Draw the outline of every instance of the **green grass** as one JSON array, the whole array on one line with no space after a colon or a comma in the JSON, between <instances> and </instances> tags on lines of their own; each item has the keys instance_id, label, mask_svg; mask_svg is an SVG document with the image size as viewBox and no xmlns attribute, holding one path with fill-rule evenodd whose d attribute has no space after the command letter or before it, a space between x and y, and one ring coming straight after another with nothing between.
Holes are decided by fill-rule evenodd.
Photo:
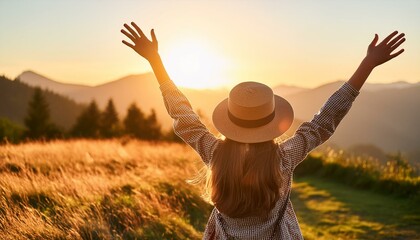
<instances>
[{"instance_id":1,"label":"green grass","mask_svg":"<svg viewBox=\"0 0 420 240\"><path fill-rule=\"evenodd\" d=\"M303 177L295 179L292 192L292 201L300 223L305 239L420 239L420 206L412 200L383 195L367 191L354 189L342 184L312 176L310 177Z\"/></svg>"}]
</instances>

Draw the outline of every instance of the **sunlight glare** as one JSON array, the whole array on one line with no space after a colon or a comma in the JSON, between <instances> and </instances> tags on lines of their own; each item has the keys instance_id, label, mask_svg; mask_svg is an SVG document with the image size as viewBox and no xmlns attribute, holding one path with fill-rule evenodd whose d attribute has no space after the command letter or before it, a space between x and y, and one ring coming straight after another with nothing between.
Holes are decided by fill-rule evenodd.
<instances>
[{"instance_id":1,"label":"sunlight glare","mask_svg":"<svg viewBox=\"0 0 420 240\"><path fill-rule=\"evenodd\" d=\"M165 65L167 66L168 72L174 82L178 85L183 87L200 89L209 88L218 88L227 86L229 84L226 72L228 65L227 59L225 58L203 41L201 41L194 39L190 39L186 41L180 41L173 44L172 45L166 56Z\"/></svg>"}]
</instances>

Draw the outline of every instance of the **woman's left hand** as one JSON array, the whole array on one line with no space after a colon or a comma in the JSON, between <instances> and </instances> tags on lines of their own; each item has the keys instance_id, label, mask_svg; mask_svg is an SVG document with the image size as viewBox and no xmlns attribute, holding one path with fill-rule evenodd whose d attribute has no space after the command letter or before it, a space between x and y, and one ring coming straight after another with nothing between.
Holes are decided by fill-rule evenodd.
<instances>
[{"instance_id":1,"label":"woman's left hand","mask_svg":"<svg viewBox=\"0 0 420 240\"><path fill-rule=\"evenodd\" d=\"M394 53L393 53L405 40L405 34L401 33L397 37L398 31L394 31L394 32L387 36L381 43L377 44L379 38L376 33L373 40L370 44L368 48L367 53L365 60L373 67L380 65L396 57L405 51L402 49Z\"/></svg>"},{"instance_id":2,"label":"woman's left hand","mask_svg":"<svg viewBox=\"0 0 420 240\"><path fill-rule=\"evenodd\" d=\"M120 31L129 38L134 44L134 45L124 40L122 42L126 45L131 48L135 51L141 56L143 57L150 62L153 59L158 55L158 42L154 32L154 29L151 30L151 33L152 41L149 40L138 26L133 22L131 22L131 24L134 28L134 29L130 26L128 24L124 24L124 27L129 31L127 32L124 28Z\"/></svg>"}]
</instances>

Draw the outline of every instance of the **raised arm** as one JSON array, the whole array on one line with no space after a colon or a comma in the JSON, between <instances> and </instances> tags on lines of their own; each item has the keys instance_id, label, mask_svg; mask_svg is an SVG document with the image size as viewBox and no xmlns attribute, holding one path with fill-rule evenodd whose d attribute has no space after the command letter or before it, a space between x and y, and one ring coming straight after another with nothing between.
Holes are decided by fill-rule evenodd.
<instances>
[{"instance_id":1,"label":"raised arm","mask_svg":"<svg viewBox=\"0 0 420 240\"><path fill-rule=\"evenodd\" d=\"M131 40L134 44L128 42L124 40L122 42L132 49L149 62L159 83L165 106L169 115L174 119L174 125L173 123L175 133L195 150L206 164L209 164L212 157L213 152L218 141L208 130L200 120L198 115L193 111L190 103L183 93L178 89L170 78L163 64L160 56L158 52L158 42L153 29L151 31L151 41L147 38L140 28L133 22L131 22L132 27L127 24L123 24L126 29L122 29L121 32Z\"/></svg>"},{"instance_id":2,"label":"raised arm","mask_svg":"<svg viewBox=\"0 0 420 240\"><path fill-rule=\"evenodd\" d=\"M397 36L398 32L399 31L395 31L388 36L380 43L376 45L379 38L377 33L371 43L369 44L366 57L364 58L359 66L353 75L348 81L355 89L359 91L370 74L375 67L380 65L396 57L405 51L402 49L394 53L393 53L405 40L404 35L406 34L402 33Z\"/></svg>"},{"instance_id":3,"label":"raised arm","mask_svg":"<svg viewBox=\"0 0 420 240\"><path fill-rule=\"evenodd\" d=\"M321 109L310 122L305 122L300 126L293 137L280 144L280 149L285 159L284 164L292 170L303 160L310 151L324 142L333 135L338 125L351 107L352 103L358 94L361 88L371 72L375 67L392 59L401 54L405 49L392 53L405 41L404 34L399 34L395 31L383 40L380 44L376 45L379 36L375 34L375 37L369 46L366 56L350 79L339 89L331 96Z\"/></svg>"},{"instance_id":4,"label":"raised arm","mask_svg":"<svg viewBox=\"0 0 420 240\"><path fill-rule=\"evenodd\" d=\"M124 27L128 30L122 29L121 32L129 38L134 44L132 44L124 40L122 42L126 45L131 48L141 56L147 60L150 64L159 83L161 85L166 82L171 81L163 64L160 56L158 52L158 42L153 28L151 31L151 35L152 41L149 40L138 26L132 21L132 28L128 24L124 24Z\"/></svg>"}]
</instances>

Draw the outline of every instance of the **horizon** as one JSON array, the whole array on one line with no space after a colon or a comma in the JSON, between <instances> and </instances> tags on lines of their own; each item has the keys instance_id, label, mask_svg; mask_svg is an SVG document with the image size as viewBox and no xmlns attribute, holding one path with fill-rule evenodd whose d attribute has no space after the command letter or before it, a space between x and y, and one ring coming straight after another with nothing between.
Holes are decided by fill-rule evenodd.
<instances>
[{"instance_id":1,"label":"horizon","mask_svg":"<svg viewBox=\"0 0 420 240\"><path fill-rule=\"evenodd\" d=\"M119 31L125 22L136 21L148 37L150 28L155 28L159 44L160 53L171 77L179 86L191 88L230 88L241 81L258 81L273 87L281 84L310 88L341 79L348 79L361 61L374 34L378 32L380 40L395 29L406 33L405 52L396 60L373 72L368 83L388 83L397 81L420 82L420 69L415 66L420 60L420 16L415 9L420 9L420 1L405 1L397 4L393 1L363 1L315 3L311 1L285 2L256 1L245 4L236 1L227 3L204 1L197 2L181 1L174 3L163 1L146 2L120 1L74 1L70 2L45 0L36 2L20 1L0 1L0 26L2 30L0 41L0 73L14 80L25 69L33 69L61 82L94 86L128 75L144 73L152 70L148 64L120 42L124 37Z\"/></svg>"},{"instance_id":2,"label":"horizon","mask_svg":"<svg viewBox=\"0 0 420 240\"><path fill-rule=\"evenodd\" d=\"M95 85L89 85L81 83L74 83L64 82L57 79L52 78L46 74L40 73L32 69L27 69L22 72L15 78L11 78L5 75L2 75L8 78L12 80L12 81L17 80L20 75L24 73L29 72L57 83L62 84L77 85L91 87L96 87L114 82L133 76L136 76L154 74L152 71L124 75L111 80L102 82ZM337 79L330 81L326 82L322 82L318 85L310 87L301 86L297 85L280 83L269 86L272 88L283 87L291 87L311 89L317 88L326 85L333 83L347 81L344 79ZM403 80L395 80L397 81L385 82L376 82L372 83L370 82L366 82L365 85L385 85L390 84L405 83L413 85L420 84L420 81L416 82L411 82ZM179 87L184 89L201 90L229 90L228 86L223 86L212 88L194 88L181 86ZM362 90L363 92L363 87Z\"/></svg>"},{"instance_id":3,"label":"horizon","mask_svg":"<svg viewBox=\"0 0 420 240\"><path fill-rule=\"evenodd\" d=\"M374 143L382 149L400 149L411 149L418 135L418 128L413 128L418 120L418 114L409 110L414 108L419 104L418 98L419 82L415 85L410 83L390 85L378 85L378 83L367 83L358 101L349 117L343 121L342 126L331 140L341 146L348 147L350 143ZM155 110L163 129L169 129L172 124L172 120L168 115L161 98L157 82L149 81L145 85L143 80L152 80L152 73L144 77L137 75L131 75L130 81L115 81L107 86L90 87L77 89L71 86L61 85L66 83L51 84L57 81L46 76L38 75L47 78L45 84L33 74L39 74L33 71L23 80L24 84L5 84L4 95L5 95L3 112L2 116L23 124L23 115L27 104L23 99L29 99L32 91L24 91L12 90L14 86L26 85L31 86L39 85L43 89L49 89L50 93L54 92L59 94L63 100L71 102L71 106L67 106L71 116L61 119L62 113L58 114L63 105L52 104L54 111L52 115L60 126L70 126L69 121L75 121L77 115L71 115L72 110L78 109L78 102L87 104L95 100L100 109L104 109L109 99L113 99L117 112L123 116L129 106L134 102L143 110L148 111ZM287 86L276 86L280 88L272 88L275 93L285 98L292 104L295 114L295 118L298 122L309 120L321 107L330 94L342 84L338 80L312 88L294 89ZM212 115L212 111L216 105L228 95L226 89L218 90L192 89L188 90L184 88L186 94L194 109L199 109L206 122L210 121L207 117ZM388 138L396 133L400 134L402 139L390 145ZM361 139L352 133L355 128L367 134ZM11 111L20 109L20 116L10 115ZM388 128L393 125L391 133L384 133L381 129ZM365 118L365 116L369 116L370 121L360 124L360 120ZM17 104L9 94L20 96ZM394 125L395 121L403 121L407 126ZM371 115L371 108L378 108L376 114ZM397 114L388 115L388 111L393 111ZM385 107L378 107L379 102Z\"/></svg>"}]
</instances>

